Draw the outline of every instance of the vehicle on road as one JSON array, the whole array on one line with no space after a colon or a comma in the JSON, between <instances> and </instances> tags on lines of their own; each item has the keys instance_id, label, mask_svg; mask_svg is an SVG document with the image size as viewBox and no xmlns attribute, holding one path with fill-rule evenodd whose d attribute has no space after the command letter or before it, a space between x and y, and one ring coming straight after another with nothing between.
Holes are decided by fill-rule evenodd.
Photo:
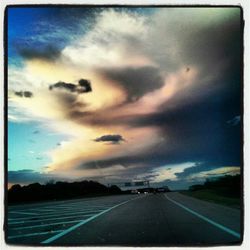
<instances>
[{"instance_id":1,"label":"vehicle on road","mask_svg":"<svg viewBox=\"0 0 250 250\"><path fill-rule=\"evenodd\" d=\"M137 190L131 190L131 194L139 194L141 193Z\"/></svg>"}]
</instances>

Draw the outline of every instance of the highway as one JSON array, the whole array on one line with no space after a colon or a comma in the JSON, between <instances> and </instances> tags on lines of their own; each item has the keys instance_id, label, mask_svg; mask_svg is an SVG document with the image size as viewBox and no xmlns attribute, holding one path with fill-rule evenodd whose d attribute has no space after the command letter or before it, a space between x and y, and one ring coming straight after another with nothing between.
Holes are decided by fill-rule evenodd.
<instances>
[{"instance_id":1,"label":"highway","mask_svg":"<svg viewBox=\"0 0 250 250\"><path fill-rule=\"evenodd\" d=\"M242 238L241 231L241 211L239 210L185 196L177 192L168 192L170 193L125 195L118 195L59 201L44 202L22 205L14 205L8 206L6 240L8 244L16 245L49 246L199 246L228 245L239 244Z\"/></svg>"}]
</instances>

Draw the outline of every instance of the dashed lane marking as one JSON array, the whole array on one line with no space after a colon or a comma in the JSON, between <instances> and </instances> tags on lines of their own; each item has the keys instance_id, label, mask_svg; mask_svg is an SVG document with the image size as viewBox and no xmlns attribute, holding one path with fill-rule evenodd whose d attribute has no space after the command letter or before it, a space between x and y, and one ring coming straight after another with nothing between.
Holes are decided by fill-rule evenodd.
<instances>
[{"instance_id":1,"label":"dashed lane marking","mask_svg":"<svg viewBox=\"0 0 250 250\"><path fill-rule=\"evenodd\" d=\"M79 215L66 216L64 217L60 217L54 218L56 217L45 219L33 220L25 221L11 222L7 224L9 225L23 224L28 223L34 223L43 221L56 220L65 219L79 217L84 217L93 216L93 213L89 214Z\"/></svg>"},{"instance_id":2,"label":"dashed lane marking","mask_svg":"<svg viewBox=\"0 0 250 250\"><path fill-rule=\"evenodd\" d=\"M15 222L24 221L30 221L40 219L44 218L45 219L50 218L54 218L63 215L78 214L82 214L87 213L85 214L92 213L92 214L98 212L105 210L104 209L100 210L82 210L81 212L73 211L72 210L67 212L56 213L50 214L39 215L35 217L27 217L15 218L11 218L11 222L8 224L15 224Z\"/></svg>"},{"instance_id":3,"label":"dashed lane marking","mask_svg":"<svg viewBox=\"0 0 250 250\"><path fill-rule=\"evenodd\" d=\"M49 238L48 239L41 242L43 244L48 244L56 240L69 233L73 231L79 227L89 222L106 213L114 209L131 201L137 199L141 198L142 197L137 197L132 199L131 199L120 203L101 212L87 219L82 221L75 225L67 229L60 233Z\"/></svg>"},{"instance_id":4,"label":"dashed lane marking","mask_svg":"<svg viewBox=\"0 0 250 250\"><path fill-rule=\"evenodd\" d=\"M81 221L83 220L74 220L72 221L60 222L45 224L36 225L32 226L28 226L20 227L12 228L12 230L17 230L30 229L44 227L56 225L67 224L76 223Z\"/></svg>"},{"instance_id":5,"label":"dashed lane marking","mask_svg":"<svg viewBox=\"0 0 250 250\"><path fill-rule=\"evenodd\" d=\"M63 231L64 230L58 230L54 231L50 231L46 232L34 233L19 235L9 236L8 239L21 238L26 237L30 237L34 236L43 235L55 233L59 233Z\"/></svg>"}]
</instances>

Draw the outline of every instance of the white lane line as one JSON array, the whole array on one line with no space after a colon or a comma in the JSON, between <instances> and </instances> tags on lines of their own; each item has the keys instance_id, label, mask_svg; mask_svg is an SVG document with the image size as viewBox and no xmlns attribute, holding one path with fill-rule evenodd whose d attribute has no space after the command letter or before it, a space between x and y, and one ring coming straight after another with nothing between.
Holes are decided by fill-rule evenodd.
<instances>
[{"instance_id":1,"label":"white lane line","mask_svg":"<svg viewBox=\"0 0 250 250\"><path fill-rule=\"evenodd\" d=\"M63 214L76 212L85 211L87 212L92 211L99 211L107 209L108 208L91 208L93 209L89 208L88 209L84 208L79 208L78 206L78 209L57 209L57 211L49 212L45 213L41 213L37 215L39 216L50 215L59 214ZM17 219L19 219L18 217Z\"/></svg>"},{"instance_id":2,"label":"white lane line","mask_svg":"<svg viewBox=\"0 0 250 250\"><path fill-rule=\"evenodd\" d=\"M81 202L83 203L71 204L63 204L55 206L52 208L67 207L77 207L81 206L86 207L102 207L109 206L115 203L115 202L110 203L112 204L104 204L100 205L87 203L83 202L85 203ZM50 208L52 207L48 207L46 208Z\"/></svg>"},{"instance_id":3,"label":"white lane line","mask_svg":"<svg viewBox=\"0 0 250 250\"><path fill-rule=\"evenodd\" d=\"M71 200L63 201L57 201L47 202L39 205L38 208L52 207L53 208L57 207L59 205L67 205L78 204L82 204L86 203L89 204L97 201L99 202L104 199L108 197L105 196L103 197L88 198L84 198L77 200L79 201L75 200L69 201ZM34 206L34 204L32 205L11 205L10 207L11 211L13 209L22 209L20 210L30 209L30 207ZM53 204L54 203L53 207L51 204L51 203Z\"/></svg>"},{"instance_id":4,"label":"white lane line","mask_svg":"<svg viewBox=\"0 0 250 250\"><path fill-rule=\"evenodd\" d=\"M96 209L97 210L106 209L110 207L111 206L95 206L87 205L89 206L78 204L80 205L72 206L61 206L53 207L53 209L48 207L49 208L34 208L30 209L13 211L9 211L9 213L17 213L30 215L34 215L38 214L38 216L40 211L41 212L46 212L46 214L53 214L54 212L58 213L58 211L64 212L65 211L73 211L71 210L77 211L77 210L81 211L84 209L85 211L90 210ZM22 212L27 210L31 211L35 211L33 212ZM34 212L38 212L39 213L36 213Z\"/></svg>"},{"instance_id":5,"label":"white lane line","mask_svg":"<svg viewBox=\"0 0 250 250\"><path fill-rule=\"evenodd\" d=\"M69 201L71 200L64 201L66 200L62 201L58 201L56 202L52 201L41 204L39 204L39 208L43 208L45 207L52 206L51 203L53 204L54 203L53 207L58 206L56 205L66 204L64 205L71 204L76 204L86 202L90 202L94 201L98 199L101 199L99 198L91 198L89 199L81 199L77 201ZM10 209L27 209L30 207L32 207L36 204L31 204L33 205L16 205L10 206ZM38 206L37 204L36 206Z\"/></svg>"},{"instance_id":6,"label":"white lane line","mask_svg":"<svg viewBox=\"0 0 250 250\"><path fill-rule=\"evenodd\" d=\"M30 212L30 210L34 211L43 212L43 211L48 212L53 212L58 210L56 209L29 209Z\"/></svg>"},{"instance_id":7,"label":"white lane line","mask_svg":"<svg viewBox=\"0 0 250 250\"><path fill-rule=\"evenodd\" d=\"M70 210L85 209L85 210L96 209L107 209L112 206L102 206L98 207L92 206L94 207L90 206L76 206L74 207L61 207L56 209L56 211L62 211L66 210L64 211Z\"/></svg>"},{"instance_id":8,"label":"white lane line","mask_svg":"<svg viewBox=\"0 0 250 250\"><path fill-rule=\"evenodd\" d=\"M83 210L80 212L74 211L70 211L66 212L58 213L39 215L35 217L27 217L17 218L11 219L11 221L10 223L14 222L25 221L35 221L36 219L40 219L45 218L43 219L52 218L50 217L55 218L62 215L80 214L82 214L86 213L86 214L90 213L94 214L92 213L97 213L101 211L103 211L103 209L101 210Z\"/></svg>"},{"instance_id":9,"label":"white lane line","mask_svg":"<svg viewBox=\"0 0 250 250\"><path fill-rule=\"evenodd\" d=\"M76 220L63 222L51 223L47 224L43 224L32 226L28 226L13 228L10 229L14 230L19 230L28 229L37 228L50 226L55 225L67 224L76 223L82 221L82 219L80 220Z\"/></svg>"},{"instance_id":10,"label":"white lane line","mask_svg":"<svg viewBox=\"0 0 250 250\"><path fill-rule=\"evenodd\" d=\"M42 241L41 244L47 244L52 242L71 232L81 226L89 222L106 213L116 208L129 202L130 201L140 198L142 197L136 197L136 198L125 201L118 204L99 213L87 219L82 221L75 225L69 228L58 234L51 237L46 240Z\"/></svg>"},{"instance_id":11,"label":"white lane line","mask_svg":"<svg viewBox=\"0 0 250 250\"><path fill-rule=\"evenodd\" d=\"M21 212L22 211L11 211L8 213L13 213L11 214L15 213L13 214L19 214L32 215L37 215L37 213Z\"/></svg>"},{"instance_id":12,"label":"white lane line","mask_svg":"<svg viewBox=\"0 0 250 250\"><path fill-rule=\"evenodd\" d=\"M62 206L55 208L58 209L73 209L81 207L86 208L108 208L111 206L89 206L78 204L80 205L74 206Z\"/></svg>"},{"instance_id":13,"label":"white lane line","mask_svg":"<svg viewBox=\"0 0 250 250\"><path fill-rule=\"evenodd\" d=\"M182 208L192 214L209 223L225 232L226 232L240 239L241 237L241 235L237 232L229 228L214 221L198 213L193 210L174 200L170 198L165 194L166 199L172 202L178 206Z\"/></svg>"},{"instance_id":14,"label":"white lane line","mask_svg":"<svg viewBox=\"0 0 250 250\"><path fill-rule=\"evenodd\" d=\"M8 239L21 238L26 237L30 237L34 236L43 235L55 233L59 233L63 231L64 230L55 230L57 231L53 231L43 232L37 233L25 234L21 235L9 236Z\"/></svg>"},{"instance_id":15,"label":"white lane line","mask_svg":"<svg viewBox=\"0 0 250 250\"><path fill-rule=\"evenodd\" d=\"M56 220L65 219L79 217L86 217L96 215L92 213L91 214L77 215L68 216L64 217L59 217L55 218L55 217L47 219L34 220L24 221L12 222L8 223L8 227L10 225L22 224L29 223L34 223L44 221Z\"/></svg>"}]
</instances>

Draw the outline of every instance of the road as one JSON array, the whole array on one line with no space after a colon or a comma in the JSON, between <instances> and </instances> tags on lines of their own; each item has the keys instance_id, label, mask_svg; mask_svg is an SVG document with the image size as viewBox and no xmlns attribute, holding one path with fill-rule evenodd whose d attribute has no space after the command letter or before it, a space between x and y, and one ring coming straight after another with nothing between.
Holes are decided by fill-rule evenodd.
<instances>
[{"instance_id":1,"label":"road","mask_svg":"<svg viewBox=\"0 0 250 250\"><path fill-rule=\"evenodd\" d=\"M23 205L8 206L8 217L6 239L8 244L20 245L69 246L195 246L228 245L239 244L241 241L241 214L240 210L230 208L189 197L176 192L169 193L130 195L119 195L62 201L46 202Z\"/></svg>"}]
</instances>

